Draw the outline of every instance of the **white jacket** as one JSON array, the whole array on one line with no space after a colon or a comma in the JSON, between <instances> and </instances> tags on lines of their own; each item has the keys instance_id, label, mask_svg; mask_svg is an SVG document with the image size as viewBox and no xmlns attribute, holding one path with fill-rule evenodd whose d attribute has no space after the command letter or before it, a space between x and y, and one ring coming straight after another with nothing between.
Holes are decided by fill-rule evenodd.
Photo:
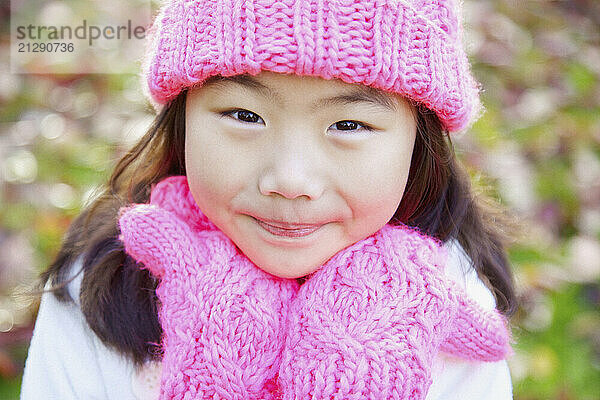
<instances>
[{"instance_id":1,"label":"white jacket","mask_svg":"<svg viewBox=\"0 0 600 400\"><path fill-rule=\"evenodd\" d=\"M160 363L149 363L139 370L123 356L105 346L88 326L79 308L79 290L83 273L67 286L76 303L61 303L49 292L43 294L30 346L22 383L21 400L55 399L60 400L116 399L121 400L154 400L158 398L160 374ZM433 382L427 396L427 400L512 400L512 387L507 361L488 363L470 362L440 354L435 359L432 371ZM445 273L461 284L470 296L485 308L492 309L495 305L492 294L479 279L474 269L470 267L470 260L456 241L447 243L450 257ZM81 269L81 258L71 268L71 277Z\"/></svg>"}]
</instances>

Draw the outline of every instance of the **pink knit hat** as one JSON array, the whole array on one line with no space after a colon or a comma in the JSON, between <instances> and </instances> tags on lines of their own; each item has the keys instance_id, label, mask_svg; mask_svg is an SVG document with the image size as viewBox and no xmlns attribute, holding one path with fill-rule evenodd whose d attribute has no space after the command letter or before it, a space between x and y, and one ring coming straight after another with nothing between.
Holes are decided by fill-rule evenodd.
<instances>
[{"instance_id":1,"label":"pink knit hat","mask_svg":"<svg viewBox=\"0 0 600 400\"><path fill-rule=\"evenodd\" d=\"M166 0L148 33L146 52L142 67L143 89L156 110L179 94L183 88L202 83L213 75L229 76L247 73L254 75L263 70L321 77L327 79L337 78L348 83L358 83L399 94L421 103L435 111L448 131L458 131L467 127L480 115L479 86L470 73L470 66L463 46L459 0Z\"/></svg>"}]
</instances>

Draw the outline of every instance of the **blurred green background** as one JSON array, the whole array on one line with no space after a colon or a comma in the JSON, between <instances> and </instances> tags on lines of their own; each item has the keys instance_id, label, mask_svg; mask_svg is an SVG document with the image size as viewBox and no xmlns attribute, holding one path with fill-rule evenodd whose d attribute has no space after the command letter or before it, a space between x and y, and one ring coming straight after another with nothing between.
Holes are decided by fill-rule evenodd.
<instances>
[{"instance_id":1,"label":"blurred green background","mask_svg":"<svg viewBox=\"0 0 600 400\"><path fill-rule=\"evenodd\" d=\"M455 140L458 154L471 171L474 181L491 187L493 195L517 213L526 233L510 249L521 305L513 320L516 351L510 362L516 400L548 399L577 400L600 399L600 2L593 0L552 1L470 0L465 2L466 39L474 73L484 88L483 99L487 111L471 130ZM38 305L37 300L25 295L39 272L44 269L55 255L70 221L95 194L95 188L106 180L118 157L148 128L154 113L142 94L136 74L56 75L10 74L9 61L9 4L0 4L0 321L0 399L18 399L21 375Z\"/></svg>"}]
</instances>

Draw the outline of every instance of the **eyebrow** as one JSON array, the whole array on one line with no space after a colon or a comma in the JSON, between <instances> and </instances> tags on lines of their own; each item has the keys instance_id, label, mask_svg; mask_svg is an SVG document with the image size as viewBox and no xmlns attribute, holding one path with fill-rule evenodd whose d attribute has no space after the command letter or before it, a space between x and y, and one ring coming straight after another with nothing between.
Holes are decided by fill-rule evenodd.
<instances>
[{"instance_id":1,"label":"eyebrow","mask_svg":"<svg viewBox=\"0 0 600 400\"><path fill-rule=\"evenodd\" d=\"M348 105L365 103L394 112L398 111L396 105L392 98L379 90L368 86L361 85L357 85L351 91L347 93L318 100L311 108L315 111L320 108L336 105ZM277 92L262 83L250 75L245 75L223 76L213 76L206 81L203 85L217 85L228 82L235 83L255 91L267 98L272 98L275 102L282 103L281 99Z\"/></svg>"}]
</instances>

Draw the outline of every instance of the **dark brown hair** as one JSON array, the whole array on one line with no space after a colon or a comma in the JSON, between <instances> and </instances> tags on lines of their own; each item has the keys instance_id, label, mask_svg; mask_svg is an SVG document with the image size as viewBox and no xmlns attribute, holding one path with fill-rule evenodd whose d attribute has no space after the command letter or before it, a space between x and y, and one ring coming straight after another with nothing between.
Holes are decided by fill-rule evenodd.
<instances>
[{"instance_id":1,"label":"dark brown hair","mask_svg":"<svg viewBox=\"0 0 600 400\"><path fill-rule=\"evenodd\" d=\"M156 281L146 269L141 269L124 251L120 241L117 220L119 207L132 203L148 202L151 186L167 176L186 174L184 159L186 89L158 114L153 124L145 135L118 163L102 194L74 220L53 263L41 274L40 287L49 282L56 297L63 301L73 301L66 288L68 282L68 268L78 257L83 256L83 276L79 298L82 311L90 327L105 344L124 354L138 365L151 358L160 359L160 340L162 332L157 315ZM479 275L495 294L498 308L508 316L515 310L516 302L511 273L504 248L506 225L502 224L504 212L483 197L474 197L469 177L456 160L452 144L435 113L422 106L416 106L417 134L405 194L391 222L401 222L415 227L443 241L457 239L471 259Z\"/></svg>"}]
</instances>

